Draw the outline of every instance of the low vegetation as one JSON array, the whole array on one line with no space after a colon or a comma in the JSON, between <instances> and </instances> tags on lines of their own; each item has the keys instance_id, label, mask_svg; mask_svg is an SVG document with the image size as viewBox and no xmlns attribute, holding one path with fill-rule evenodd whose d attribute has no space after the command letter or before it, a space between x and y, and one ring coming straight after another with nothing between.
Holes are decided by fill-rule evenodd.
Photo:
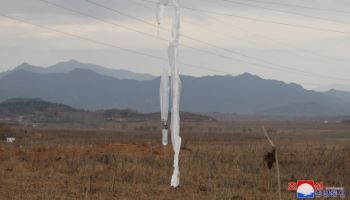
<instances>
[{"instance_id":1,"label":"low vegetation","mask_svg":"<svg viewBox=\"0 0 350 200\"><path fill-rule=\"evenodd\" d=\"M150 122L144 123L121 123L112 128L101 129L87 129L67 127L25 128L13 128L13 134L19 138L14 144L0 143L0 199L28 200L41 199L55 200L64 199L163 199L238 199L277 199L277 183L275 170L269 170L264 160L264 155L272 150L262 133L259 123L188 122L183 124L183 141L180 161L181 171L181 187L176 189L169 188L172 169L172 149L170 145L166 147L161 146L160 124ZM265 124L279 152L283 199L295 199L296 193L287 190L288 182L304 179L312 179L316 181L323 181L326 186L344 186L350 192L350 126L345 124L288 123L281 122Z\"/></svg>"}]
</instances>

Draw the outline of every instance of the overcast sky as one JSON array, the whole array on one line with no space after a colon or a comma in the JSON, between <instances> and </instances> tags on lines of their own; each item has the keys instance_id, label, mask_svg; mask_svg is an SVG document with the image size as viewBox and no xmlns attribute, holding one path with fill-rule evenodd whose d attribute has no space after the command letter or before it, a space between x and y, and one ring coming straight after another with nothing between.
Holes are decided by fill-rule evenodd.
<instances>
[{"instance_id":1,"label":"overcast sky","mask_svg":"<svg viewBox=\"0 0 350 200\"><path fill-rule=\"evenodd\" d=\"M181 0L182 6L219 13L233 15L227 16L182 9L182 26L181 31L183 35L202 41L201 43L182 37L179 58L181 62L201 67L201 69L183 65L180 73L197 76L229 73L233 75L249 72L265 78L282 80L286 82L295 82L311 89L332 85L340 89L350 89L350 81L337 79L350 79L350 0L229 0ZM91 4L83 0L47 0L68 8L97 17L109 23L104 23L48 4L38 0L0 0L0 13L40 25L46 26L67 33L132 50L166 58L167 54L166 50L170 36L168 32L160 30L158 36L156 27L141 22ZM23 62L45 67L64 60L74 59L84 62L97 64L116 69L128 69L132 71L158 75L167 64L159 60L132 53L108 46L97 44L80 39L19 22L0 16L0 71L11 69ZM155 17L155 4L141 0L91 0L141 19L149 23L156 24ZM168 7L162 28L171 28L171 10ZM318 30L281 25L282 23L328 30ZM131 28L149 34L145 35L110 24ZM281 24L271 23L263 23L262 20L276 22ZM308 9L304 7L321 8L324 10ZM203 50L213 52L204 54ZM277 4L262 2L276 2ZM238 2L251 5L243 5ZM284 4L293 4L288 6Z\"/></svg>"}]
</instances>

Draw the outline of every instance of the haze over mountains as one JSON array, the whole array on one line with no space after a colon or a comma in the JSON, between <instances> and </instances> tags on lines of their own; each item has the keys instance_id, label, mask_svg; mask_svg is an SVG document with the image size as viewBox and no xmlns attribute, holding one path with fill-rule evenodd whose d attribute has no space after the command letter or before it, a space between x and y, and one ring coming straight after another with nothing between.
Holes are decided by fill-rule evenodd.
<instances>
[{"instance_id":1,"label":"haze over mountains","mask_svg":"<svg viewBox=\"0 0 350 200\"><path fill-rule=\"evenodd\" d=\"M345 101L349 103L350 103L350 92L345 91L341 91L332 89L323 93L325 93L325 94L336 97L340 98Z\"/></svg>"},{"instance_id":2,"label":"haze over mountains","mask_svg":"<svg viewBox=\"0 0 350 200\"><path fill-rule=\"evenodd\" d=\"M41 73L45 74L54 73L67 73L75 69L85 69L90 70L99 74L109 76L120 79L144 80L151 80L155 78L156 77L149 74L145 74L135 73L127 70L117 69L112 69L97 65L93 64L82 63L75 60L70 60L66 62L60 62L54 65L44 68L45 67L34 66L27 63L24 63L11 70L4 72L0 73L0 78L17 71L19 70L23 70L36 73Z\"/></svg>"},{"instance_id":3,"label":"haze over mountains","mask_svg":"<svg viewBox=\"0 0 350 200\"><path fill-rule=\"evenodd\" d=\"M90 64L84 64L73 60L66 62L62 62L48 68L42 68L24 64L11 71L0 73L0 101L12 98L40 98L52 102L65 104L73 107L86 109L123 108L129 108L144 112L159 112L159 79L150 75L133 73L126 70L114 70ZM327 92L319 92L307 90L296 84L287 84L280 81L266 80L254 75L246 73L238 76L212 76L200 77L182 76L183 86L181 110L189 112L216 112L246 114L287 115L307 116L350 115L350 92L332 90Z\"/></svg>"}]
</instances>

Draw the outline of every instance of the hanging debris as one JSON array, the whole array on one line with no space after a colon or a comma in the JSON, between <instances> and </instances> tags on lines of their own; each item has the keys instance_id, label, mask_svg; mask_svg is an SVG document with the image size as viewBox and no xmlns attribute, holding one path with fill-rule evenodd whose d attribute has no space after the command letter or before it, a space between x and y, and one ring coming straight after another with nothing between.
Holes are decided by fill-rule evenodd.
<instances>
[{"instance_id":1,"label":"hanging debris","mask_svg":"<svg viewBox=\"0 0 350 200\"><path fill-rule=\"evenodd\" d=\"M271 152L267 152L264 156L264 159L267 164L267 165L270 171L273 165L276 161L276 150L274 147Z\"/></svg>"},{"instance_id":2,"label":"hanging debris","mask_svg":"<svg viewBox=\"0 0 350 200\"><path fill-rule=\"evenodd\" d=\"M169 77L168 72L164 69L163 73L161 77L160 84L160 103L161 115L161 119L165 126L167 124L169 108Z\"/></svg>"},{"instance_id":3,"label":"hanging debris","mask_svg":"<svg viewBox=\"0 0 350 200\"><path fill-rule=\"evenodd\" d=\"M168 127L166 124L162 130L162 142L163 146L167 146L168 144Z\"/></svg>"},{"instance_id":4,"label":"hanging debris","mask_svg":"<svg viewBox=\"0 0 350 200\"><path fill-rule=\"evenodd\" d=\"M165 147L168 143L168 128L167 124L169 111L169 77L168 73L166 69L164 69L161 77L160 84L160 102L161 116L161 120L163 124L162 135L162 143Z\"/></svg>"},{"instance_id":5,"label":"hanging debris","mask_svg":"<svg viewBox=\"0 0 350 200\"><path fill-rule=\"evenodd\" d=\"M169 61L171 72L171 90L172 98L171 121L171 136L172 144L174 152L174 169L173 174L171 180L171 187L178 187L180 182L179 178L180 174L179 167L179 156L181 144L180 129L180 117L179 112L181 89L181 82L179 74L179 67L177 64L177 59L179 42L180 34L180 7L179 0L171 0L174 14L172 23L171 36L172 37L168 48L168 53ZM170 0L159 0L157 8L157 21L159 26L163 18L164 10L165 6L167 6Z\"/></svg>"},{"instance_id":6,"label":"hanging debris","mask_svg":"<svg viewBox=\"0 0 350 200\"><path fill-rule=\"evenodd\" d=\"M157 5L157 21L158 25L160 25L163 19L165 7L168 5L169 1L170 0L159 0L159 3Z\"/></svg>"}]
</instances>

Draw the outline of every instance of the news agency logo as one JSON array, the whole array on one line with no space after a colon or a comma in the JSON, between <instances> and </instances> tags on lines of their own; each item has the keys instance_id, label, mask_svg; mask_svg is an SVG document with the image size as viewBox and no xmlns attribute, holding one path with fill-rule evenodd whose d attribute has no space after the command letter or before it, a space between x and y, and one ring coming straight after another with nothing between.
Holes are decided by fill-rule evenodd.
<instances>
[{"instance_id":1,"label":"news agency logo","mask_svg":"<svg viewBox=\"0 0 350 200\"><path fill-rule=\"evenodd\" d=\"M289 182L288 185L288 190L292 191L296 191L297 195L296 195L298 199L303 199L324 198L336 198L338 197L342 199L345 199L346 195L345 188L343 187L325 187L323 183L324 182L315 182L312 180L299 180L296 182Z\"/></svg>"},{"instance_id":2,"label":"news agency logo","mask_svg":"<svg viewBox=\"0 0 350 200\"><path fill-rule=\"evenodd\" d=\"M315 190L314 181L312 180L298 180L297 183L297 197L298 199L302 198L303 199L307 199L314 198L315 196Z\"/></svg>"}]
</instances>

